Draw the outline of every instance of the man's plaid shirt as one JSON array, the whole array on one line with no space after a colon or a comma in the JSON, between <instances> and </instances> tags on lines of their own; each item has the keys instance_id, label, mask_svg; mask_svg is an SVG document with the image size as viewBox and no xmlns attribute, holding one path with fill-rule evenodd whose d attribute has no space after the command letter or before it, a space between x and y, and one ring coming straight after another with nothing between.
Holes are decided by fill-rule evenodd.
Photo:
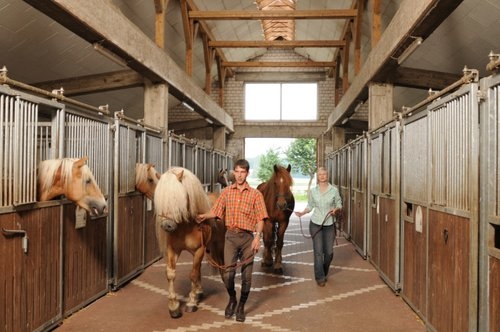
<instances>
[{"instance_id":1,"label":"man's plaid shirt","mask_svg":"<svg viewBox=\"0 0 500 332\"><path fill-rule=\"evenodd\" d=\"M255 225L261 220L268 218L268 216L263 196L260 191L249 186L250 185L245 181L244 189L240 191L234 183L223 190L220 196L212 208L212 212L219 218L225 221L226 226L229 228L236 228L253 232L255 229Z\"/></svg>"}]
</instances>

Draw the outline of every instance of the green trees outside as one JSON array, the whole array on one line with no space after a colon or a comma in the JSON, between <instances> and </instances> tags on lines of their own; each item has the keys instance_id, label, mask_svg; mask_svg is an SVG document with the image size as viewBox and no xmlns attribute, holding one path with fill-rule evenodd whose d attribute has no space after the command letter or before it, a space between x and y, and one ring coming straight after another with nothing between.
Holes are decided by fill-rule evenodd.
<instances>
[{"instance_id":1,"label":"green trees outside","mask_svg":"<svg viewBox=\"0 0 500 332\"><path fill-rule=\"evenodd\" d=\"M286 152L286 156L288 160L288 162L292 165L292 169L299 172L303 175L309 176L309 180L307 190L309 192L316 170L316 140L312 139L300 138L292 141L289 147Z\"/></svg>"},{"instance_id":2,"label":"green trees outside","mask_svg":"<svg viewBox=\"0 0 500 332\"><path fill-rule=\"evenodd\" d=\"M290 163L293 172L298 172L309 177L307 192L309 192L316 170L316 139L311 139L302 138L292 141L287 150L283 153L278 149L268 149L265 154L260 156L257 174L256 175L261 182L265 182L271 177L273 170L273 165L278 164L287 167Z\"/></svg>"}]
</instances>

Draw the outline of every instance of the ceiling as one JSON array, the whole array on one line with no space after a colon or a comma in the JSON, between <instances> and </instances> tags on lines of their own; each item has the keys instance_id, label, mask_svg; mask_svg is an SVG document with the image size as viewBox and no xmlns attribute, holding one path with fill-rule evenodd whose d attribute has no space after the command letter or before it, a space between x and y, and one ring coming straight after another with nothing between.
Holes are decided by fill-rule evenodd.
<instances>
[{"instance_id":1,"label":"ceiling","mask_svg":"<svg viewBox=\"0 0 500 332\"><path fill-rule=\"evenodd\" d=\"M29 84L67 79L128 69L97 52L91 44L23 1L15 0L0 0L0 66L6 66L10 78ZM401 65L406 67L459 75L465 66L479 70L481 76L489 75L485 69L490 51L500 52L500 47L498 27L500 23L500 0L464 0L447 18ZM231 19L200 19L201 24L197 26L193 46L192 78L196 84L203 88L205 83L204 49L201 37L203 33L208 33L212 41L237 41L242 42L272 40L281 41L342 41L344 28L350 18L321 18L288 20L241 18ZM316 1L312 0L260 0L254 1L232 0L187 0L187 6L201 14L214 11L224 12L268 10L274 6L277 10L314 11L350 10L357 1L349 0ZM186 42L181 1L170 0L166 11L165 36L165 53L183 69L186 63ZM143 105L143 89L139 86L130 88L82 95L73 98L95 105L109 104L111 110L124 110L127 115L141 117ZM112 0L111 2L150 39L155 40L155 6L164 0ZM226 63L239 63L249 61L267 53L267 47L216 47L218 56ZM299 47L293 48L296 53L313 62L333 62L339 47ZM398 87L395 91L395 107L412 106L426 96L426 90ZM411 0L381 0L381 31L388 26L402 2ZM368 18L362 21L360 42L362 51L362 58L366 59L371 49L370 31L373 22ZM218 80L219 74L215 64L210 71L213 80ZM365 10L371 10L373 0L363 2ZM242 69L238 67L228 67L232 73ZM170 105L175 105L180 102L174 98ZM318 67L323 72L330 68Z\"/></svg>"}]
</instances>

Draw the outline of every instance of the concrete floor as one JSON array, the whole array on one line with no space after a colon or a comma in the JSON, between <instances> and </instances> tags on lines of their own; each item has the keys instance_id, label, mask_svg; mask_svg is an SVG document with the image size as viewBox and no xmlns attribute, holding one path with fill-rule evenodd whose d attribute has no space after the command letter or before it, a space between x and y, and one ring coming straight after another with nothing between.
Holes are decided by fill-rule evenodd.
<instances>
[{"instance_id":1,"label":"concrete floor","mask_svg":"<svg viewBox=\"0 0 500 332\"><path fill-rule=\"evenodd\" d=\"M303 232L297 218L293 217L287 231L283 256L285 271L283 275L273 274L271 270L260 266L261 251L256 259L251 293L246 306L246 321L242 323L224 317L224 310L228 297L218 273L204 261L202 268L202 284L205 291L197 312L191 313L184 312L180 319L172 319L168 313L165 268L164 260L151 265L139 276L117 291L110 293L69 317L55 330L59 332L82 331L218 331L223 329L229 331L361 331L365 332L374 331L425 331L425 326L415 313L379 277L373 266L358 254L351 243L339 236L335 249L334 259L326 287L317 286L313 276L311 240L303 235L307 230L307 222L302 218ZM191 284L188 279L191 260L190 254L182 253L177 269L176 290L184 303ZM237 275L238 287L241 279Z\"/></svg>"}]
</instances>

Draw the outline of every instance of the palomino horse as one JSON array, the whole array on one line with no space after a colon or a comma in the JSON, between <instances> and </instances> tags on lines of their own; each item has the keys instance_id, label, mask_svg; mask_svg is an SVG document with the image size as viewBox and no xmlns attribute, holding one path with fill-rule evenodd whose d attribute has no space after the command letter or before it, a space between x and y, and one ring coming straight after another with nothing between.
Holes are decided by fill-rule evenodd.
<instances>
[{"instance_id":1,"label":"palomino horse","mask_svg":"<svg viewBox=\"0 0 500 332\"><path fill-rule=\"evenodd\" d=\"M79 159L68 158L60 159L46 160L41 162L38 167L38 191L37 195L39 201L46 201L58 196L63 195L67 198L75 203L82 208L89 212L91 216L98 216L104 214L107 209L107 203L88 166L86 165L87 157Z\"/></svg>"},{"instance_id":2,"label":"palomino horse","mask_svg":"<svg viewBox=\"0 0 500 332\"><path fill-rule=\"evenodd\" d=\"M178 299L174 287L174 282L176 275L176 263L181 252L185 250L193 254L193 263L190 275L191 283L191 289L185 310L190 313L197 310L198 301L203 293L201 282L201 265L206 251L217 264L223 266L223 247L225 231L225 227L222 222L214 219L198 224L195 219L198 214L208 212L210 208L209 199L197 177L187 169L174 166L162 175L156 187L154 198L155 211L157 216L156 228L159 245L165 257L167 267L166 274L168 285L168 308L172 318L177 318L182 316Z\"/></svg>"},{"instance_id":3,"label":"palomino horse","mask_svg":"<svg viewBox=\"0 0 500 332\"><path fill-rule=\"evenodd\" d=\"M137 163L135 171L135 186L136 190L142 193L152 201L156 187L161 175L155 170L155 165L147 163Z\"/></svg>"},{"instance_id":4,"label":"palomino horse","mask_svg":"<svg viewBox=\"0 0 500 332\"><path fill-rule=\"evenodd\" d=\"M283 273L282 258L282 250L284 242L284 235L289 223L289 219L294 209L295 202L294 197L291 191L291 187L294 183L290 173L291 169L290 164L286 169L281 166L274 165L274 173L268 181L260 184L257 188L263 194L267 210L270 219L264 223L263 235L264 241L264 248L262 266L273 266L274 272L281 274ZM274 267L272 252L273 247L275 247L275 252Z\"/></svg>"}]
</instances>

